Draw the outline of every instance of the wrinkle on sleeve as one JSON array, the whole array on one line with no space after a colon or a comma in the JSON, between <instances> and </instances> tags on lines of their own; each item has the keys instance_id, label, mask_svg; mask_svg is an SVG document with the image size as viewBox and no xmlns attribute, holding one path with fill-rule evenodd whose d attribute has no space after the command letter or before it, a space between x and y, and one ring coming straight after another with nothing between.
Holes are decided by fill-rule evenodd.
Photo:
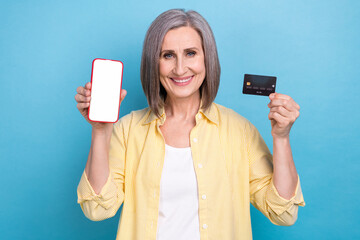
<instances>
[{"instance_id":1,"label":"wrinkle on sleeve","mask_svg":"<svg viewBox=\"0 0 360 240\"><path fill-rule=\"evenodd\" d=\"M102 188L99 194L96 194L87 178L85 171L83 173L77 188L78 201L85 216L91 220L96 221L100 221L114 216L120 207L124 200L125 165L125 154L126 150L125 131L124 125L121 120L114 124L113 130L110 142L109 153L109 175L105 184Z\"/></svg>"},{"instance_id":2,"label":"wrinkle on sleeve","mask_svg":"<svg viewBox=\"0 0 360 240\"><path fill-rule=\"evenodd\" d=\"M113 206L114 204L114 199L115 201L118 197L122 198L121 193L119 197L117 194L118 193L116 185L112 179L113 179L111 172L105 184L102 188L100 193L96 194L87 178L86 172L84 171L81 178L77 191L78 197L78 203L81 204L87 201L93 201L99 205L99 207L101 207L107 210Z\"/></svg>"},{"instance_id":3,"label":"wrinkle on sleeve","mask_svg":"<svg viewBox=\"0 0 360 240\"><path fill-rule=\"evenodd\" d=\"M300 184L300 179L298 174L298 180L294 196L290 199L286 199L280 196L273 182L273 179L271 179L270 186L268 187L267 198L266 200L271 209L278 215L282 215L285 211L292 215L296 215L296 214L294 206L297 205L301 206L305 206L305 202L303 196Z\"/></svg>"},{"instance_id":4,"label":"wrinkle on sleeve","mask_svg":"<svg viewBox=\"0 0 360 240\"><path fill-rule=\"evenodd\" d=\"M298 206L305 206L305 202L302 194L299 175L295 195L290 199L286 199L280 196L273 182L273 159L271 154L263 139L257 129L249 121L248 123L246 131L246 143L250 169L250 177L249 181L250 187L250 200L254 207L261 211L273 224L287 226L292 225L296 222L298 213Z\"/></svg>"}]
</instances>

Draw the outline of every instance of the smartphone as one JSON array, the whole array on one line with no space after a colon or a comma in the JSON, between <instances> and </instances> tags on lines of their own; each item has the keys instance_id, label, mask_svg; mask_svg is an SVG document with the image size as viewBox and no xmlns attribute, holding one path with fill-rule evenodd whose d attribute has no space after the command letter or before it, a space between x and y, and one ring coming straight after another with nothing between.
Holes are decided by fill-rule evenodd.
<instances>
[{"instance_id":1,"label":"smartphone","mask_svg":"<svg viewBox=\"0 0 360 240\"><path fill-rule=\"evenodd\" d=\"M123 64L121 61L115 60L97 58L92 61L91 86L91 95L90 104L88 112L88 117L90 121L97 122L106 122L113 123L117 122L119 116L120 104L120 94L122 85L123 71Z\"/></svg>"}]
</instances>

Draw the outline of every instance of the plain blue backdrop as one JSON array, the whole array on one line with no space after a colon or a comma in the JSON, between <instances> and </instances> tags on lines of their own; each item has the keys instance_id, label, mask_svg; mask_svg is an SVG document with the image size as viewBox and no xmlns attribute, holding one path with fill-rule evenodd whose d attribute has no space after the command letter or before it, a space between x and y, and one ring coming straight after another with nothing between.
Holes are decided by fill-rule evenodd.
<instances>
[{"instance_id":1,"label":"plain blue backdrop","mask_svg":"<svg viewBox=\"0 0 360 240\"><path fill-rule=\"evenodd\" d=\"M195 9L207 19L215 34L222 70L220 88L215 102L233 109L251 121L259 130L271 150L270 122L267 117L269 98L242 94L243 73L278 76L277 91L291 96L301 106L300 115L291 132L291 141L295 163L300 177L306 206L299 208L298 220L293 227L281 227L274 225L252 206L251 213L254 239L359 239L359 178L360 130L359 126L360 56L360 2L342 0L294 1L285 0L189 1L117 1L113 0L11 1L0 0L0 184L0 239L115 239L121 208L113 218L100 222L92 222L84 216L77 202L76 188L86 163L91 139L91 127L78 112L74 98L77 87L90 81L92 59L103 58L121 60L124 64L124 77L123 86L128 92L120 111L120 116L147 106L146 99L142 91L139 74L142 45L146 31L152 21L163 11L173 8Z\"/></svg>"}]
</instances>

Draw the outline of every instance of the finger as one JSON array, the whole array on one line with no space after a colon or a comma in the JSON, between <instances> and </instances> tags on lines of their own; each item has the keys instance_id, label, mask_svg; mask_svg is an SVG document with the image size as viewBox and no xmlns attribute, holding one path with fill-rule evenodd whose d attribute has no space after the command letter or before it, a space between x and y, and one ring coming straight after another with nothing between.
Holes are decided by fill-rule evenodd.
<instances>
[{"instance_id":1,"label":"finger","mask_svg":"<svg viewBox=\"0 0 360 240\"><path fill-rule=\"evenodd\" d=\"M85 89L90 90L91 88L91 82L87 82L85 85Z\"/></svg>"},{"instance_id":2,"label":"finger","mask_svg":"<svg viewBox=\"0 0 360 240\"><path fill-rule=\"evenodd\" d=\"M270 95L274 96L275 100L277 98L289 100L291 99L291 97L287 95L279 93L274 93L270 94Z\"/></svg>"},{"instance_id":3,"label":"finger","mask_svg":"<svg viewBox=\"0 0 360 240\"><path fill-rule=\"evenodd\" d=\"M79 86L76 91L78 91L76 92L82 95L84 94L84 87L80 86Z\"/></svg>"},{"instance_id":4,"label":"finger","mask_svg":"<svg viewBox=\"0 0 360 240\"><path fill-rule=\"evenodd\" d=\"M300 106L294 101L294 99L287 95L277 93L275 97L276 98L288 100L294 107L295 109L300 110Z\"/></svg>"},{"instance_id":5,"label":"finger","mask_svg":"<svg viewBox=\"0 0 360 240\"><path fill-rule=\"evenodd\" d=\"M288 119L280 115L279 113L275 112L270 112L268 116L269 119L272 120L276 121L276 123L279 127L283 128L290 125L291 123Z\"/></svg>"},{"instance_id":6,"label":"finger","mask_svg":"<svg viewBox=\"0 0 360 240\"><path fill-rule=\"evenodd\" d=\"M270 112L268 115L269 120L274 120L278 123L286 121L286 118L282 116L277 112Z\"/></svg>"},{"instance_id":7,"label":"finger","mask_svg":"<svg viewBox=\"0 0 360 240\"><path fill-rule=\"evenodd\" d=\"M299 111L300 110L300 106L293 100L294 107Z\"/></svg>"},{"instance_id":8,"label":"finger","mask_svg":"<svg viewBox=\"0 0 360 240\"><path fill-rule=\"evenodd\" d=\"M282 99L290 101L294 106L297 110L300 110L300 106L289 96L284 94L277 93L273 93L269 95L269 97L271 100L276 99Z\"/></svg>"},{"instance_id":9,"label":"finger","mask_svg":"<svg viewBox=\"0 0 360 240\"><path fill-rule=\"evenodd\" d=\"M90 96L90 91L81 86L80 85L77 89L77 93L81 95L88 96Z\"/></svg>"},{"instance_id":10,"label":"finger","mask_svg":"<svg viewBox=\"0 0 360 240\"><path fill-rule=\"evenodd\" d=\"M75 96L75 100L79 103L84 102L90 102L90 98L89 96L85 96L80 94L76 94Z\"/></svg>"},{"instance_id":11,"label":"finger","mask_svg":"<svg viewBox=\"0 0 360 240\"><path fill-rule=\"evenodd\" d=\"M121 94L120 92L121 97L120 101L121 103L127 94L127 91L125 89L121 89Z\"/></svg>"},{"instance_id":12,"label":"finger","mask_svg":"<svg viewBox=\"0 0 360 240\"><path fill-rule=\"evenodd\" d=\"M287 110L291 111L295 111L296 109L295 105L293 104L295 103L288 100L282 99L273 99L268 105L269 108L280 106L282 106L286 108Z\"/></svg>"},{"instance_id":13,"label":"finger","mask_svg":"<svg viewBox=\"0 0 360 240\"><path fill-rule=\"evenodd\" d=\"M83 95L86 96L90 96L91 94L90 90L84 88L83 91Z\"/></svg>"},{"instance_id":14,"label":"finger","mask_svg":"<svg viewBox=\"0 0 360 240\"><path fill-rule=\"evenodd\" d=\"M300 114L297 110L293 112L291 112L284 108L280 106L281 107L274 107L270 109L270 112L276 112L282 116L283 117L287 119L287 121L292 122L292 123L296 121Z\"/></svg>"},{"instance_id":15,"label":"finger","mask_svg":"<svg viewBox=\"0 0 360 240\"><path fill-rule=\"evenodd\" d=\"M290 118L292 116L292 112L288 111L287 109L282 106L278 106L276 107L272 107L270 110L270 112L276 112L280 114L282 116L286 118Z\"/></svg>"},{"instance_id":16,"label":"finger","mask_svg":"<svg viewBox=\"0 0 360 240\"><path fill-rule=\"evenodd\" d=\"M77 106L78 109L81 110L82 110L89 107L90 103L78 103Z\"/></svg>"}]
</instances>

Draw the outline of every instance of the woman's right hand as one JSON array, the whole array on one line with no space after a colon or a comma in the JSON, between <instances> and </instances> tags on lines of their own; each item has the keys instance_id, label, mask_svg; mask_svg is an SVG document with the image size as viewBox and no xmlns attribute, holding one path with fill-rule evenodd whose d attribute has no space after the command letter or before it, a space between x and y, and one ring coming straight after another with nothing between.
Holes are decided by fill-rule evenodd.
<instances>
[{"instance_id":1,"label":"woman's right hand","mask_svg":"<svg viewBox=\"0 0 360 240\"><path fill-rule=\"evenodd\" d=\"M88 118L88 109L90 104L91 94L91 90L90 92L91 87L91 83L89 82L85 84L85 87L79 86L77 89L77 94L75 95L75 99L77 102L77 107L79 111L86 120L88 122L91 124L94 130L104 130L108 129L112 127L113 123L91 122ZM120 105L127 93L126 89L121 89L121 91L120 96L121 94Z\"/></svg>"}]
</instances>

